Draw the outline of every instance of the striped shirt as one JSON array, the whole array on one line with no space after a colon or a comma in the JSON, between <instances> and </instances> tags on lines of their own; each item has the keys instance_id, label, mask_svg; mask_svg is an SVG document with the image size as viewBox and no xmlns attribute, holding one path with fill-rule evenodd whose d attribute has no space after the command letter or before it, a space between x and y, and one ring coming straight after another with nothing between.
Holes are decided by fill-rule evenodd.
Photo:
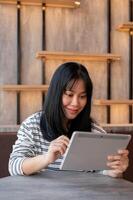
<instances>
[{"instance_id":1,"label":"striped shirt","mask_svg":"<svg viewBox=\"0 0 133 200\"><path fill-rule=\"evenodd\" d=\"M29 157L36 157L34 156L45 154L48 150L48 149L50 142L44 139L42 133L40 129L40 122L41 112L37 112L26 119L21 125L17 135L18 138L13 146L13 150L11 154L10 153L9 163L8 168L9 166L9 171L10 175L24 175L22 169L22 163L24 160L25 159ZM47 169L59 169L63 156L61 156L61 157L47 167ZM97 133L107 133L100 127L96 123L92 123L92 132Z\"/></svg>"}]
</instances>

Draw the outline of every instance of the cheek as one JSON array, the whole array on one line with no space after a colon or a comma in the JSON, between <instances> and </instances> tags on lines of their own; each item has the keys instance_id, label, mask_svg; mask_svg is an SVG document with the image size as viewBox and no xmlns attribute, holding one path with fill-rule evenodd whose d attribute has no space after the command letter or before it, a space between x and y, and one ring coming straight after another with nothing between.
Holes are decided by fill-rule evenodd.
<instances>
[{"instance_id":1,"label":"cheek","mask_svg":"<svg viewBox=\"0 0 133 200\"><path fill-rule=\"evenodd\" d=\"M87 103L87 98L86 98L82 101L82 105L85 106Z\"/></svg>"},{"instance_id":2,"label":"cheek","mask_svg":"<svg viewBox=\"0 0 133 200\"><path fill-rule=\"evenodd\" d=\"M85 107L87 103L87 99L85 99L81 104L83 109Z\"/></svg>"},{"instance_id":3,"label":"cheek","mask_svg":"<svg viewBox=\"0 0 133 200\"><path fill-rule=\"evenodd\" d=\"M62 105L65 106L69 104L69 99L64 96L62 98Z\"/></svg>"}]
</instances>

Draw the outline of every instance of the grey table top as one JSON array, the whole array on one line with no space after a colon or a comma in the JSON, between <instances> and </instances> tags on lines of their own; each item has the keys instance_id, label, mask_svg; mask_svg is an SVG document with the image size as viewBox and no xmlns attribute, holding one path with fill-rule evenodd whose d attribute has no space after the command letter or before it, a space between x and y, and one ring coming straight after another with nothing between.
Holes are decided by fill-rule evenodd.
<instances>
[{"instance_id":1,"label":"grey table top","mask_svg":"<svg viewBox=\"0 0 133 200\"><path fill-rule=\"evenodd\" d=\"M43 200L47 199L54 200L61 199L65 200L69 199L76 200L129 200L133 199L133 183L127 181L123 179L111 178L106 176L100 175L93 173L80 172L60 171L45 171L45 172L38 174L30 176L17 176L2 178L0 180L0 200L19 200Z\"/></svg>"}]
</instances>

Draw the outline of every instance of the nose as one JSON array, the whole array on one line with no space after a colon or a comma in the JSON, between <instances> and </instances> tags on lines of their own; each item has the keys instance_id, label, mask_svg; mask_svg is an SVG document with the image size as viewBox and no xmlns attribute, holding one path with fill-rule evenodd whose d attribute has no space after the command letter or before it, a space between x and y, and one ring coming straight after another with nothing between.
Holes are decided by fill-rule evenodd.
<instances>
[{"instance_id":1,"label":"nose","mask_svg":"<svg viewBox=\"0 0 133 200\"><path fill-rule=\"evenodd\" d=\"M72 99L71 105L76 106L80 105L79 104L79 98L76 96L75 95Z\"/></svg>"}]
</instances>

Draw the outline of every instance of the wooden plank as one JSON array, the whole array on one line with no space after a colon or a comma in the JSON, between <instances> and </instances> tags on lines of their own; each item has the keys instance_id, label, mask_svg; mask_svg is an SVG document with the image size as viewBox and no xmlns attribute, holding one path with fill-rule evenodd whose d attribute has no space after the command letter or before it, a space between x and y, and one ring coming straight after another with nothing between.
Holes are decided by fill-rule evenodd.
<instances>
[{"instance_id":1,"label":"wooden plank","mask_svg":"<svg viewBox=\"0 0 133 200\"><path fill-rule=\"evenodd\" d=\"M74 60L79 61L77 60L82 61L80 60L89 61L104 61L102 62L109 61L119 61L120 59L120 55L111 54L107 53L109 54L90 54L78 52L51 52L45 51L41 51L36 54L36 58L39 58L45 60L62 60L69 61L67 60L72 61L70 60L76 61Z\"/></svg>"},{"instance_id":2,"label":"wooden plank","mask_svg":"<svg viewBox=\"0 0 133 200\"><path fill-rule=\"evenodd\" d=\"M132 34L133 36L133 22L129 22L122 24L117 27L116 30L121 31L129 32L131 36Z\"/></svg>"},{"instance_id":3,"label":"wooden plank","mask_svg":"<svg viewBox=\"0 0 133 200\"><path fill-rule=\"evenodd\" d=\"M111 91L112 99L128 99L129 95L129 54L130 56L129 49L129 36L128 34L124 32L120 32L116 31L116 27L124 22L129 21L129 1L127 0L112 0L111 3L111 9L112 7L111 14L111 49L113 53L119 52L119 53L122 57L120 63L112 63L111 74L112 74L111 79L112 84L111 87ZM129 110L128 106L122 105L113 105L115 106L111 106L111 123L128 123L129 121Z\"/></svg>"},{"instance_id":4,"label":"wooden plank","mask_svg":"<svg viewBox=\"0 0 133 200\"><path fill-rule=\"evenodd\" d=\"M20 105L21 111L20 115L21 113L20 118L21 116L21 122L30 115L41 110L42 108L42 96L41 92L33 91L35 92L22 92L20 96L21 98Z\"/></svg>"},{"instance_id":5,"label":"wooden plank","mask_svg":"<svg viewBox=\"0 0 133 200\"><path fill-rule=\"evenodd\" d=\"M0 56L0 84L16 84L17 82L17 46L16 42L17 34L17 25L16 10L16 6L12 5L13 6L7 5L1 5L0 8L0 47L1 51ZM16 105L17 105L16 93L5 93L1 91L0 92L0 125L12 124L16 124L17 122L17 109Z\"/></svg>"},{"instance_id":6,"label":"wooden plank","mask_svg":"<svg viewBox=\"0 0 133 200\"><path fill-rule=\"evenodd\" d=\"M34 56L37 51L37 50L42 48L42 9L41 7L31 6L21 6L21 42L22 52L21 81L22 84L26 84L30 85L35 84L42 84L42 70L41 66L42 66L41 62L40 62L34 58ZM20 120L21 122L28 116L32 113L33 113L42 108L42 94L43 93L34 91L32 92L22 92L20 95Z\"/></svg>"},{"instance_id":7,"label":"wooden plank","mask_svg":"<svg viewBox=\"0 0 133 200\"><path fill-rule=\"evenodd\" d=\"M62 52L67 51L91 54L107 54L107 15L106 17L107 11L107 0L98 1L100 0L87 1L89 0L84 0L79 8L73 10L67 9L63 9L58 8L55 10L52 8L46 9L46 42L47 40L46 47L47 51L56 52ZM106 63L103 62L99 63L96 62L92 64L91 62L87 61L86 62L80 58L78 61L86 65L88 69L90 74L93 75L93 81L96 88L94 98L98 97L100 92L97 90L99 82L100 82L99 77L101 80L102 84L101 98L106 98L106 81L107 77L106 70ZM57 67L56 62L67 62L63 58L55 61L53 60L45 60L45 72L46 78L48 75L47 84L53 73ZM106 109L104 106L101 112L96 110L100 108L95 108L95 118L103 122L106 122ZM97 71L99 74L94 73ZM104 70L105 74L102 74Z\"/></svg>"},{"instance_id":8,"label":"wooden plank","mask_svg":"<svg viewBox=\"0 0 133 200\"><path fill-rule=\"evenodd\" d=\"M45 73L44 71L45 75L44 73L45 81L46 82L44 83L49 84L54 73L57 68L63 63L65 62L62 60L46 60L45 63Z\"/></svg>"},{"instance_id":9,"label":"wooden plank","mask_svg":"<svg viewBox=\"0 0 133 200\"><path fill-rule=\"evenodd\" d=\"M17 85L13 84L15 85L2 85L0 86L0 90L8 91L12 92L10 91L14 92L31 91L29 92L33 91L31 92L36 91L47 91L48 89L48 85Z\"/></svg>"},{"instance_id":10,"label":"wooden plank","mask_svg":"<svg viewBox=\"0 0 133 200\"><path fill-rule=\"evenodd\" d=\"M69 8L76 8L80 6L80 0L77 1L73 0L57 0L59 1L55 0L18 0L19 3L20 1L21 5L39 6L43 4L41 3L45 3L47 7L54 7ZM17 3L17 0L0 0L0 3L3 4L15 4Z\"/></svg>"},{"instance_id":11,"label":"wooden plank","mask_svg":"<svg viewBox=\"0 0 133 200\"><path fill-rule=\"evenodd\" d=\"M129 106L127 105L112 105L111 108L111 123L118 124L118 123L121 124L128 123L129 121Z\"/></svg>"},{"instance_id":12,"label":"wooden plank","mask_svg":"<svg viewBox=\"0 0 133 200\"><path fill-rule=\"evenodd\" d=\"M100 124L104 129L105 130L108 132L109 132L113 133L111 132L116 133L125 133L130 134L131 133L132 135L133 131L133 124Z\"/></svg>"},{"instance_id":13,"label":"wooden plank","mask_svg":"<svg viewBox=\"0 0 133 200\"><path fill-rule=\"evenodd\" d=\"M132 105L133 104L133 100L109 100L101 99L99 100L94 100L93 104L94 102L94 105L102 106L100 105L110 105L119 104L123 104Z\"/></svg>"}]
</instances>

